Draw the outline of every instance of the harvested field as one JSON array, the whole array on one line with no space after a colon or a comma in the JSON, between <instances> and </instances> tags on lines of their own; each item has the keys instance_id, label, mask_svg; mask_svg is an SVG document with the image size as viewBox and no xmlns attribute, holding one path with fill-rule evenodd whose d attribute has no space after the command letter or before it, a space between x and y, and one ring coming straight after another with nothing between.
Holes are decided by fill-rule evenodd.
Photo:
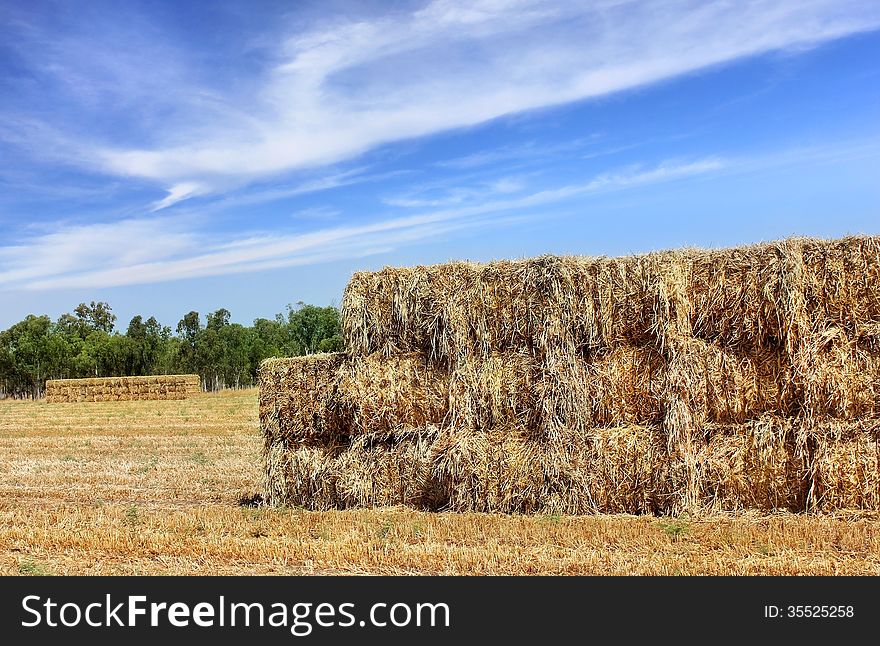
<instances>
[{"instance_id":1,"label":"harvested field","mask_svg":"<svg viewBox=\"0 0 880 646\"><path fill-rule=\"evenodd\" d=\"M121 401L154 400L179 400L184 399L201 391L201 383L199 375L169 375L48 380L46 384L46 402L51 403Z\"/></svg>"},{"instance_id":2,"label":"harvested field","mask_svg":"<svg viewBox=\"0 0 880 646\"><path fill-rule=\"evenodd\" d=\"M795 238L778 242L723 250L682 249L620 258L547 257L482 264L462 262L354 274L344 294L342 319L348 352L268 361L261 368L261 421L269 502L324 509L401 504L436 511L572 514L603 513L677 514L744 510L795 511L880 510L880 237L853 237L830 241Z\"/></svg>"},{"instance_id":3,"label":"harvested field","mask_svg":"<svg viewBox=\"0 0 880 646\"><path fill-rule=\"evenodd\" d=\"M254 390L200 395L181 401L74 403L61 407L40 402L0 400L0 574L87 574L92 575L179 574L572 574L842 575L855 574L880 575L880 520L874 512L803 514L749 512L667 517L619 515L566 516L559 514L509 515L474 513L428 513L398 506L389 508L310 511L293 507L251 507L238 504L261 490L263 481L257 395ZM643 478L650 478L651 451L665 448L663 438L611 429L594 439L596 449L629 456L602 467L611 470L635 461L629 472L646 474L606 493L621 509L640 498ZM744 461L755 460L776 445L775 434L786 432L772 426L754 447L734 446ZM845 441L857 440L857 429L843 426L834 431ZM763 495L777 495L771 471ZM355 496L371 496L351 483L344 485Z\"/></svg>"}]
</instances>

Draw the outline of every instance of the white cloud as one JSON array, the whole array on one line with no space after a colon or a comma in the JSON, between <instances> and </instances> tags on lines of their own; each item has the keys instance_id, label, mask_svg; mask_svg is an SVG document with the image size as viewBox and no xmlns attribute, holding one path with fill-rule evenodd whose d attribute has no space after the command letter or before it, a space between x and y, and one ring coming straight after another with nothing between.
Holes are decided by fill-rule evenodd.
<instances>
[{"instance_id":1,"label":"white cloud","mask_svg":"<svg viewBox=\"0 0 880 646\"><path fill-rule=\"evenodd\" d=\"M515 193L520 191L524 188L525 184L520 178L510 177L504 177L493 181L490 185L491 190L496 193Z\"/></svg>"},{"instance_id":2,"label":"white cloud","mask_svg":"<svg viewBox=\"0 0 880 646\"><path fill-rule=\"evenodd\" d=\"M724 163L716 158L684 163L667 162L651 168L632 167L615 173L602 174L584 183L564 186L507 199L481 199L474 195L470 205L436 210L414 215L388 218L362 224L331 227L300 234L257 234L235 239L207 238L199 235L195 222L166 218L132 219L114 223L62 228L55 232L35 237L16 246L0 247L0 288L55 289L88 287L93 288L160 282L207 276L224 275L370 255L466 228L495 226L516 216L529 217L529 209L592 193L623 189L713 172L724 168ZM485 198L505 193L488 186Z\"/></svg>"},{"instance_id":3,"label":"white cloud","mask_svg":"<svg viewBox=\"0 0 880 646\"><path fill-rule=\"evenodd\" d=\"M150 261L160 261L188 251L195 246L196 236L180 224L165 218L123 220L114 222L73 226L58 226L57 230L30 239L13 246L0 246L0 287L30 286L36 281L68 273L79 273L86 269L104 266L115 268Z\"/></svg>"},{"instance_id":4,"label":"white cloud","mask_svg":"<svg viewBox=\"0 0 880 646\"><path fill-rule=\"evenodd\" d=\"M172 186L168 191L168 195L164 198L154 203L150 209L154 212L168 207L178 202L205 192L204 188L200 184L193 182L185 182Z\"/></svg>"},{"instance_id":5,"label":"white cloud","mask_svg":"<svg viewBox=\"0 0 880 646\"><path fill-rule=\"evenodd\" d=\"M440 0L410 14L399 12L355 22L338 21L290 36L280 47L281 62L264 74L258 91L242 106L235 97L227 97L227 109L192 115L192 134L177 121L165 138L168 144L149 148L104 148L97 157L108 172L154 179L169 186L169 194L156 208L191 195L181 187L196 186L216 190L289 170L339 162L381 144L483 122L507 114L608 94L767 51L806 48L828 40L880 26L880 4L857 0L755 0L745 3L680 1L559 2L486 0L475 2ZM205 91L196 87L179 89L184 97Z\"/></svg>"},{"instance_id":6,"label":"white cloud","mask_svg":"<svg viewBox=\"0 0 880 646\"><path fill-rule=\"evenodd\" d=\"M493 196L501 194L511 194L523 191L527 187L523 176L502 176L489 181L484 181L470 186L462 185L462 180L458 178L454 179L455 185L449 187L450 181L432 182L415 187L400 195L382 198L382 202L386 205L411 209L416 208L435 208L459 205L476 200L485 200Z\"/></svg>"},{"instance_id":7,"label":"white cloud","mask_svg":"<svg viewBox=\"0 0 880 646\"><path fill-rule=\"evenodd\" d=\"M538 144L534 142L516 146L503 146L495 149L485 150L438 162L437 167L467 170L504 162L530 160L544 160L549 157L557 156L571 153L594 143L602 138L601 134L595 133L589 136L577 138L562 143L548 144Z\"/></svg>"},{"instance_id":8,"label":"white cloud","mask_svg":"<svg viewBox=\"0 0 880 646\"><path fill-rule=\"evenodd\" d=\"M292 218L299 220L311 221L318 220L334 220L339 218L343 214L340 210L326 206L315 206L298 210L292 214Z\"/></svg>"}]
</instances>

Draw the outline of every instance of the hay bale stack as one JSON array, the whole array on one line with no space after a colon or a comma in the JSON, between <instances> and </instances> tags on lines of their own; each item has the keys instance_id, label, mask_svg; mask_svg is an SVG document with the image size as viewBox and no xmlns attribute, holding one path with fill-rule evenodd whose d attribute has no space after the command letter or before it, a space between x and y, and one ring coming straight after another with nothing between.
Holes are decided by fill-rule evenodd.
<instances>
[{"instance_id":1,"label":"hay bale stack","mask_svg":"<svg viewBox=\"0 0 880 646\"><path fill-rule=\"evenodd\" d=\"M847 318L846 298L860 300L860 310L850 323L880 319L874 278L880 273L877 238L850 238L832 243L798 239L726 250L704 251L689 249L618 258L544 257L484 264L460 263L355 273L346 289L342 304L343 332L352 354L418 352L450 362L496 351L519 350L542 356L550 352L650 344L662 351L671 337L694 337L729 348L763 348L796 343L801 333L811 329L810 321L822 317L832 320ZM845 274L857 269L863 277L854 280Z\"/></svg>"},{"instance_id":2,"label":"hay bale stack","mask_svg":"<svg viewBox=\"0 0 880 646\"><path fill-rule=\"evenodd\" d=\"M880 237L851 237L832 241L796 238L768 244L713 251L687 249L620 258L546 257L482 264L463 262L354 274L344 294L342 313L347 353L265 361L260 371L261 425L264 433L268 501L319 509L404 503L421 508L514 513L675 513L685 510L781 509L830 511L843 508L880 509Z\"/></svg>"},{"instance_id":3,"label":"hay bale stack","mask_svg":"<svg viewBox=\"0 0 880 646\"><path fill-rule=\"evenodd\" d=\"M201 381L200 375L195 374L190 375L184 375L185 379L185 383L186 389L188 395L194 395L198 394L202 392Z\"/></svg>"},{"instance_id":4,"label":"hay bale stack","mask_svg":"<svg viewBox=\"0 0 880 646\"><path fill-rule=\"evenodd\" d=\"M48 380L46 384L46 402L51 403L156 400L182 400L200 391L200 379L198 375L160 375L154 376L120 377Z\"/></svg>"}]
</instances>

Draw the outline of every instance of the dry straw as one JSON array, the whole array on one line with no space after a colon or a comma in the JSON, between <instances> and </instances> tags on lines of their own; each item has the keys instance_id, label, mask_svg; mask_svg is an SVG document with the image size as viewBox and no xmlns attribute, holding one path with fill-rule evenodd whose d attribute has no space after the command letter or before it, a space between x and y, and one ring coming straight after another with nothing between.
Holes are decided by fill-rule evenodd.
<instances>
[{"instance_id":1,"label":"dry straw","mask_svg":"<svg viewBox=\"0 0 880 646\"><path fill-rule=\"evenodd\" d=\"M148 400L181 400L200 392L200 376L194 375L169 375L50 380L46 381L46 402L51 403L119 401Z\"/></svg>"},{"instance_id":2,"label":"dry straw","mask_svg":"<svg viewBox=\"0 0 880 646\"><path fill-rule=\"evenodd\" d=\"M261 368L261 422L264 433L268 500L314 508L404 504L422 508L473 511L569 513L674 513L685 510L778 509L829 511L845 508L880 509L877 436L880 416L880 238L852 237L831 241L796 238L768 244L711 251L688 249L619 258L546 257L481 264L461 262L354 274L343 298L343 326L348 353L266 361Z\"/></svg>"}]
</instances>

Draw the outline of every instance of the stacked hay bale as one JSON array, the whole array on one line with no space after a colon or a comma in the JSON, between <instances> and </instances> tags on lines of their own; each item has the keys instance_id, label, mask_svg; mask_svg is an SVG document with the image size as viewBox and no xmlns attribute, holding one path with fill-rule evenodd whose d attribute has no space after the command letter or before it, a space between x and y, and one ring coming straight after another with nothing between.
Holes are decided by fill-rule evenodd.
<instances>
[{"instance_id":1,"label":"stacked hay bale","mask_svg":"<svg viewBox=\"0 0 880 646\"><path fill-rule=\"evenodd\" d=\"M187 395L195 395L202 392L201 377L197 374L190 374L186 375L180 375L183 377Z\"/></svg>"},{"instance_id":2,"label":"stacked hay bale","mask_svg":"<svg viewBox=\"0 0 880 646\"><path fill-rule=\"evenodd\" d=\"M354 274L346 290L341 311L347 353L267 361L261 366L260 413L265 442L268 501L317 509L392 504L465 511L581 513L603 512L674 513L684 510L880 508L880 238L852 237L834 241L799 239L718 251L688 249L621 258L546 257L481 264L464 262Z\"/></svg>"},{"instance_id":3,"label":"stacked hay bale","mask_svg":"<svg viewBox=\"0 0 880 646\"><path fill-rule=\"evenodd\" d=\"M46 384L46 402L51 403L150 400L182 400L200 391L200 377L196 375L160 375L153 376L118 377L48 380Z\"/></svg>"}]
</instances>

